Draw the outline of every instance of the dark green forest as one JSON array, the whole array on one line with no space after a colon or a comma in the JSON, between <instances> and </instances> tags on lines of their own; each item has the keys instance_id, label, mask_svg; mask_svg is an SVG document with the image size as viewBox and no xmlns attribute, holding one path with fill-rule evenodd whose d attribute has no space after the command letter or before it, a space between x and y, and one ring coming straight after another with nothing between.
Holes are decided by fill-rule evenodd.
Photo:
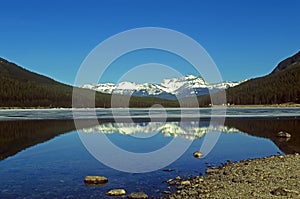
<instances>
[{"instance_id":1,"label":"dark green forest","mask_svg":"<svg viewBox=\"0 0 300 199\"><path fill-rule=\"evenodd\" d=\"M227 98L228 103L233 104L279 104L291 102L300 103L300 62L293 66L295 67L288 68L282 71L275 73L273 73L263 77L253 79L243 83L235 87L230 88L226 90Z\"/></svg>"},{"instance_id":2,"label":"dark green forest","mask_svg":"<svg viewBox=\"0 0 300 199\"><path fill-rule=\"evenodd\" d=\"M72 107L72 101L73 87L68 85L63 84L44 76L31 72L12 63L0 58L0 107L53 107ZM78 91L75 100L78 107L89 107L91 106L89 102L94 101L96 107L111 107L111 95L80 88L74 88ZM131 97L129 107L150 107L155 104L161 104L164 106L175 107L179 105L177 101L164 100L152 97ZM126 102L127 96L116 96L118 103L113 105L116 107L122 107L127 106Z\"/></svg>"},{"instance_id":3,"label":"dark green forest","mask_svg":"<svg viewBox=\"0 0 300 199\"><path fill-rule=\"evenodd\" d=\"M275 69L269 74L265 76L257 78L251 79L237 86L227 89L226 92L227 103L231 104L240 105L268 105L272 104L295 103L300 103L300 52L299 52L293 56L286 59L279 63ZM200 106L206 106L210 104L219 104L218 101L218 96L221 93L214 93L214 99L217 99L215 102L212 103L209 95L203 96L198 97L199 102Z\"/></svg>"}]
</instances>

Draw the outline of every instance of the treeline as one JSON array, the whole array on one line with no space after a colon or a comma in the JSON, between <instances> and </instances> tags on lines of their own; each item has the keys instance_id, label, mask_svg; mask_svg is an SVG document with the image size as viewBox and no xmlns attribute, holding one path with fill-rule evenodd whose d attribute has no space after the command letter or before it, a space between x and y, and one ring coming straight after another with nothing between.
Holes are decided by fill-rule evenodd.
<instances>
[{"instance_id":1,"label":"treeline","mask_svg":"<svg viewBox=\"0 0 300 199\"><path fill-rule=\"evenodd\" d=\"M57 107L72 107L72 103L73 87L66 85L58 83L41 83L33 81L28 81L18 80L7 77L0 76L0 107L50 107L48 108ZM74 100L77 107L93 107L94 104L97 107L103 107L107 108L111 107L111 95L92 91L87 89L76 88L78 92ZM155 104L161 104L164 106L175 107L179 105L176 101L162 100L157 98L145 97L131 97L129 103L129 107L149 107ZM114 107L128 107L127 98L126 96L116 96L118 103L114 104Z\"/></svg>"},{"instance_id":2,"label":"treeline","mask_svg":"<svg viewBox=\"0 0 300 199\"><path fill-rule=\"evenodd\" d=\"M0 58L0 107L72 107L74 101L77 107L103 107L107 108L114 107L150 107L155 104L159 104L165 107L204 107L217 104L222 104L226 103L240 105L263 104L279 104L291 102L300 103L300 63L294 58L291 66L285 66L285 69L274 72L266 76L250 80L239 85L226 90L227 101L223 99L224 97L223 93L213 93L214 97L207 95L197 97L198 101L192 98L182 99L178 101L174 100L169 100L152 97L132 97L116 95L112 102L112 95L93 91L88 89L76 88L77 94L75 98L72 98L73 92L73 87L55 81L47 77L31 72L5 60Z\"/></svg>"},{"instance_id":3,"label":"treeline","mask_svg":"<svg viewBox=\"0 0 300 199\"><path fill-rule=\"evenodd\" d=\"M111 107L111 99L112 95L93 91L91 90L79 88L75 88L76 94L73 100L73 87L68 85L63 84L45 76L29 71L19 66L4 59L0 58L0 107L50 107L48 108L57 107L73 107L73 102L75 102L76 107L103 107L107 108ZM130 99L126 96L115 96L113 107L150 107L155 104L160 104L167 107L178 107L178 101L164 100L152 97L130 97Z\"/></svg>"},{"instance_id":4,"label":"treeline","mask_svg":"<svg viewBox=\"0 0 300 199\"><path fill-rule=\"evenodd\" d=\"M232 88L226 89L226 104L245 105L265 105L272 104L295 103L300 103L300 63L296 63L292 65L294 66L281 71L276 73L272 73L263 77L252 79ZM203 107L212 105L219 105L224 104L223 95L222 93L213 93L213 98L209 95L199 96L198 101L199 105ZM211 99L215 99L212 103Z\"/></svg>"},{"instance_id":5,"label":"treeline","mask_svg":"<svg viewBox=\"0 0 300 199\"><path fill-rule=\"evenodd\" d=\"M70 107L70 101L72 97L72 89L66 86L60 86L53 84L46 84L34 82L26 81L26 82L10 78L4 77L0 77L0 85L1 83L0 92L0 106L3 107Z\"/></svg>"},{"instance_id":6,"label":"treeline","mask_svg":"<svg viewBox=\"0 0 300 199\"><path fill-rule=\"evenodd\" d=\"M300 103L300 64L298 63L292 67L279 72L270 74L266 76L250 80L239 85L235 87L230 88L226 90L227 98L227 102L231 104L280 104L289 102Z\"/></svg>"}]
</instances>

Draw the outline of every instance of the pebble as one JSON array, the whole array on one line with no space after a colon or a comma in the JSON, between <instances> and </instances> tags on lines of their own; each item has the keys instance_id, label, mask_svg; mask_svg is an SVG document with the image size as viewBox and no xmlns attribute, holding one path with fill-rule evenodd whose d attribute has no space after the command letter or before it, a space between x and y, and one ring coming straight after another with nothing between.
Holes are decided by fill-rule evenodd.
<instances>
[{"instance_id":1,"label":"pebble","mask_svg":"<svg viewBox=\"0 0 300 199\"><path fill-rule=\"evenodd\" d=\"M219 170L217 169L206 169L205 173L206 171L206 175L207 173L209 175L217 172Z\"/></svg>"},{"instance_id":2,"label":"pebble","mask_svg":"<svg viewBox=\"0 0 300 199\"><path fill-rule=\"evenodd\" d=\"M187 180L186 181L182 181L181 184L181 185L186 186L190 186L191 184L191 182Z\"/></svg>"}]
</instances>

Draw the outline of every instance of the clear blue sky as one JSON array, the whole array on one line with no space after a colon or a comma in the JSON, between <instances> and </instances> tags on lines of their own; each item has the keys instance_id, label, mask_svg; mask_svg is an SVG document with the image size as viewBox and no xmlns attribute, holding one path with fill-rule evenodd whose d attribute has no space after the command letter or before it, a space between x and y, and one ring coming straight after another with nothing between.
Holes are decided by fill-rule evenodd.
<instances>
[{"instance_id":1,"label":"clear blue sky","mask_svg":"<svg viewBox=\"0 0 300 199\"><path fill-rule=\"evenodd\" d=\"M11 0L9 1L1 1L0 24L0 56L17 63L26 68L72 85L78 69L84 59L93 48L102 41L115 34L129 29L149 26L169 28L184 33L197 41L204 47L214 60L219 68L224 80L230 80L235 81L267 74L272 70L279 61L295 53L300 50L300 17L299 12L300 0L196 0L192 1L158 0L123 0L91 1L53 0L49 1L31 0ZM115 81L112 74L107 74L106 81ZM189 73L193 71L185 71Z\"/></svg>"}]
</instances>

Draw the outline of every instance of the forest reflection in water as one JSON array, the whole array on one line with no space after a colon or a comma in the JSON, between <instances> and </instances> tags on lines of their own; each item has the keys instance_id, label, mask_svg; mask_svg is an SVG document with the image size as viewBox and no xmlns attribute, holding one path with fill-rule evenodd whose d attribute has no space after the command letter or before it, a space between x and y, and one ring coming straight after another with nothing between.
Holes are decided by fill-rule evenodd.
<instances>
[{"instance_id":1,"label":"forest reflection in water","mask_svg":"<svg viewBox=\"0 0 300 199\"><path fill-rule=\"evenodd\" d=\"M75 130L76 128L72 120L39 120L35 121L0 121L0 161L19 152L27 148L49 140L59 135ZM230 133L232 131L239 131L247 134L272 140L284 153L291 153L300 152L300 126L300 119L241 119L227 118L224 125L216 125L214 130ZM138 123L125 123L119 124L108 122L103 122L98 125L100 126L90 126L93 124L87 120L80 123L84 132L91 132L102 131L102 133L115 132L122 132L126 127L129 134L136 131L140 132L148 130L153 131L153 129L159 131L166 136L181 136L187 139L200 139L208 130L207 121L201 121L198 129L185 129L185 131L176 130L176 132L171 130L175 128L178 121L172 121L165 123L151 123L139 121ZM291 139L283 139L276 136L279 131L285 131L291 134ZM166 123L168 126L173 125L172 128L165 128ZM122 127L122 129L115 128L117 127ZM144 129L140 127L144 125Z\"/></svg>"}]
</instances>

